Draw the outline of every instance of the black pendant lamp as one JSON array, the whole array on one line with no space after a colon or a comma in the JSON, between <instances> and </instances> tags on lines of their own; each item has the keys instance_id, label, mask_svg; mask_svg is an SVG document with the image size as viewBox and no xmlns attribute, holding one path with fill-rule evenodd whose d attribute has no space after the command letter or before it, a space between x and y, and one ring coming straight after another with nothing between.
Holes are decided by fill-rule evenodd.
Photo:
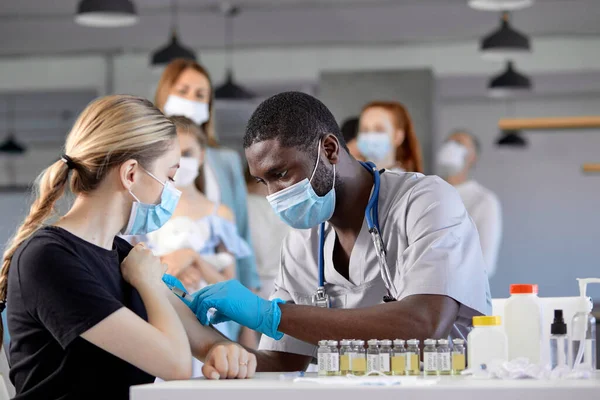
<instances>
[{"instance_id":1,"label":"black pendant lamp","mask_svg":"<svg viewBox=\"0 0 600 400\"><path fill-rule=\"evenodd\" d=\"M480 46L480 50L484 58L492 60L504 60L511 59L519 55L525 54L531 51L530 41L528 37L521 33L513 29L509 22L509 12L503 12L500 27L495 31L482 39Z\"/></svg>"},{"instance_id":2,"label":"black pendant lamp","mask_svg":"<svg viewBox=\"0 0 600 400\"><path fill-rule=\"evenodd\" d=\"M515 10L524 8L529 7L534 4L534 0L469 0L468 4L471 8L479 10L488 11L500 11Z\"/></svg>"},{"instance_id":3,"label":"black pendant lamp","mask_svg":"<svg viewBox=\"0 0 600 400\"><path fill-rule=\"evenodd\" d=\"M171 9L172 23L172 30L171 41L166 45L153 52L151 56L151 65L156 67L160 66L164 66L176 59L180 58L196 60L195 52L189 48L183 46L179 43L176 26L177 13L175 1L173 1Z\"/></svg>"},{"instance_id":4,"label":"black pendant lamp","mask_svg":"<svg viewBox=\"0 0 600 400\"><path fill-rule=\"evenodd\" d=\"M10 96L7 100L7 119L8 133L5 140L0 143L0 154L7 155L20 155L26 152L26 148L22 145L16 141L14 133L14 112L15 114L14 105L14 98Z\"/></svg>"},{"instance_id":5,"label":"black pendant lamp","mask_svg":"<svg viewBox=\"0 0 600 400\"><path fill-rule=\"evenodd\" d=\"M523 92L530 91L532 87L532 84L530 78L520 73L514 69L513 63L510 60L507 64L506 70L502 73L492 78L488 85L488 92L491 97L505 97Z\"/></svg>"},{"instance_id":6,"label":"black pendant lamp","mask_svg":"<svg viewBox=\"0 0 600 400\"><path fill-rule=\"evenodd\" d=\"M132 1L128 0L81 0L78 6L77 13L75 17L75 22L81 25L95 27L122 27L137 24L138 18L135 7Z\"/></svg>"},{"instance_id":7,"label":"black pendant lamp","mask_svg":"<svg viewBox=\"0 0 600 400\"><path fill-rule=\"evenodd\" d=\"M496 142L496 145L501 147L522 148L527 147L528 143L526 139L525 139L520 131L516 130L510 130L508 131L503 131L500 136Z\"/></svg>"},{"instance_id":8,"label":"black pendant lamp","mask_svg":"<svg viewBox=\"0 0 600 400\"><path fill-rule=\"evenodd\" d=\"M224 10L225 20L225 41L227 62L226 60L227 68L225 82L215 89L215 98L221 100L243 100L255 97L252 92L235 83L233 73L232 61L233 41L233 18L239 14L239 8L235 7L230 7Z\"/></svg>"}]
</instances>

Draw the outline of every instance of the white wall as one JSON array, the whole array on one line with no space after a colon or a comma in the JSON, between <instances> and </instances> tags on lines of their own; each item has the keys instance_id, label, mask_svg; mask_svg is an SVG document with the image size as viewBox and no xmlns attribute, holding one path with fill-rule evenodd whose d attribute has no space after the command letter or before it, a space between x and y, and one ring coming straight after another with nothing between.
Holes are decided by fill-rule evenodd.
<instances>
[{"instance_id":1,"label":"white wall","mask_svg":"<svg viewBox=\"0 0 600 400\"><path fill-rule=\"evenodd\" d=\"M503 103L480 99L466 100L455 99L441 104L438 134L436 140L437 146L454 128L466 128L479 137L483 148L480 160L473 174L474 178L497 193L503 206L504 232L496 275L490 280L493 297L507 297L510 283L539 283L541 296L555 296L578 295L578 287L574 278L600 277L598 235L600 231L600 214L598 207L600 196L600 175L585 175L580 171L583 162L600 162L600 129L591 130L527 131L526 137L530 144L526 149L500 149L493 144L498 137L497 122L499 118L507 116L506 107ZM565 97L522 100L515 102L516 117L526 117L566 115L597 115L600 109L600 95L592 97ZM591 285L588 292L596 301L600 301L600 287Z\"/></svg>"}]
</instances>

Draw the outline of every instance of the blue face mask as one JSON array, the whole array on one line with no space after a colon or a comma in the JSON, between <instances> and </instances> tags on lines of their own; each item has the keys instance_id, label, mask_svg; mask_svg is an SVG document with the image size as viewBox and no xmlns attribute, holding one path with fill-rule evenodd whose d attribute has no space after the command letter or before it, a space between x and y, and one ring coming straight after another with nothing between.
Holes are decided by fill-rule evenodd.
<instances>
[{"instance_id":1,"label":"blue face mask","mask_svg":"<svg viewBox=\"0 0 600 400\"><path fill-rule=\"evenodd\" d=\"M392 144L390 136L384 132L367 132L358 134L357 147L361 154L367 159L374 162L382 161L387 157L392 149Z\"/></svg>"},{"instance_id":2,"label":"blue face mask","mask_svg":"<svg viewBox=\"0 0 600 400\"><path fill-rule=\"evenodd\" d=\"M276 213L283 222L296 229L308 229L316 226L330 219L334 212L336 199L334 187L335 185L335 164L333 164L333 179L332 188L328 193L321 197L316 194L310 182L311 182L316 172L319 163L321 146L319 141L319 149L316 164L310 180L305 178L305 179L289 187L266 197Z\"/></svg>"},{"instance_id":3,"label":"blue face mask","mask_svg":"<svg viewBox=\"0 0 600 400\"><path fill-rule=\"evenodd\" d=\"M170 182L164 183L149 172L144 170L151 177L163 185L163 190L161 194L161 200L159 204L148 204L140 202L138 198L130 191L130 193L136 201L133 203L128 223L121 235L143 235L157 230L163 226L171 217L177 206L181 193L179 190L175 189Z\"/></svg>"}]
</instances>

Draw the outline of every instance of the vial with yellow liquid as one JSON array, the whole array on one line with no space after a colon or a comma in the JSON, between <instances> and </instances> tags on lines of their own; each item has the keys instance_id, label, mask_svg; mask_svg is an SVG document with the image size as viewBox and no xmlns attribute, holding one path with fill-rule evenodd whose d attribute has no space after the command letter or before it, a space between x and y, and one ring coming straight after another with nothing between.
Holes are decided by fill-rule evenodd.
<instances>
[{"instance_id":1,"label":"vial with yellow liquid","mask_svg":"<svg viewBox=\"0 0 600 400\"><path fill-rule=\"evenodd\" d=\"M391 373L396 376L401 375L406 375L407 355L405 345L405 340L397 339L393 341L394 346L392 350L391 363Z\"/></svg>"},{"instance_id":2,"label":"vial with yellow liquid","mask_svg":"<svg viewBox=\"0 0 600 400\"><path fill-rule=\"evenodd\" d=\"M412 339L407 341L406 360L407 364L406 365L407 375L415 376L420 374L420 354L419 345L420 341L416 339Z\"/></svg>"},{"instance_id":3,"label":"vial with yellow liquid","mask_svg":"<svg viewBox=\"0 0 600 400\"><path fill-rule=\"evenodd\" d=\"M340 374L339 356L338 345L338 341L334 340L328 341L329 353L327 364L327 376L339 376Z\"/></svg>"},{"instance_id":4,"label":"vial with yellow liquid","mask_svg":"<svg viewBox=\"0 0 600 400\"><path fill-rule=\"evenodd\" d=\"M438 358L438 371L439 375L450 375L452 370L451 359L451 352L450 348L448 344L449 343L447 339L439 339L437 348Z\"/></svg>"},{"instance_id":5,"label":"vial with yellow liquid","mask_svg":"<svg viewBox=\"0 0 600 400\"><path fill-rule=\"evenodd\" d=\"M352 346L352 341L348 339L345 339L340 342L340 372L343 377L351 372L351 358L353 353Z\"/></svg>"},{"instance_id":6,"label":"vial with yellow liquid","mask_svg":"<svg viewBox=\"0 0 600 400\"><path fill-rule=\"evenodd\" d=\"M353 352L351 357L350 362L351 373L357 376L361 376L366 374L366 369L367 365L366 358L366 351L364 347L365 343L364 340L356 340L352 342L352 350Z\"/></svg>"},{"instance_id":7,"label":"vial with yellow liquid","mask_svg":"<svg viewBox=\"0 0 600 400\"><path fill-rule=\"evenodd\" d=\"M453 347L451 355L452 359L452 375L461 375L461 372L465 370L466 366L465 350L464 343L464 339L453 339Z\"/></svg>"},{"instance_id":8,"label":"vial with yellow liquid","mask_svg":"<svg viewBox=\"0 0 600 400\"><path fill-rule=\"evenodd\" d=\"M436 339L427 339L424 341L423 358L424 365L423 372L425 376L438 375L438 353L436 347Z\"/></svg>"},{"instance_id":9,"label":"vial with yellow liquid","mask_svg":"<svg viewBox=\"0 0 600 400\"><path fill-rule=\"evenodd\" d=\"M380 348L380 353L379 370L386 375L392 375L391 367L392 349L392 341L386 339L379 342Z\"/></svg>"}]
</instances>

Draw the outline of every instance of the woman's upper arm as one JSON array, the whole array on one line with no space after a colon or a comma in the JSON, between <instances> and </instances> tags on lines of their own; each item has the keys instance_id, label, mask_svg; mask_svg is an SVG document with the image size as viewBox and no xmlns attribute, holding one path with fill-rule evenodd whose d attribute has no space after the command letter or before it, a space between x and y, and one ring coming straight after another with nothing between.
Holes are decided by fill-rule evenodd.
<instances>
[{"instance_id":1,"label":"woman's upper arm","mask_svg":"<svg viewBox=\"0 0 600 400\"><path fill-rule=\"evenodd\" d=\"M183 373L179 377L177 371L180 364L173 360L169 353L170 349L164 335L156 328L125 307L122 307L83 333L81 337L91 343L104 350L150 374L165 379L184 379L189 378Z\"/></svg>"}]
</instances>

